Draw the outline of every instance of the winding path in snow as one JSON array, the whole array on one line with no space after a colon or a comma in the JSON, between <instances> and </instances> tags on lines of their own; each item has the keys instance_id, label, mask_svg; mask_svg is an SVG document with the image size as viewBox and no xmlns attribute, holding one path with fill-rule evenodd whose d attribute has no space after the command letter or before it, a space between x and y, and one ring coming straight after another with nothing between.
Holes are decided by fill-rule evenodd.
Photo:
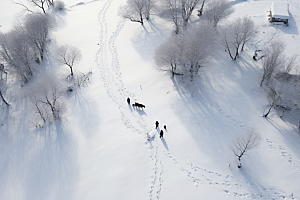
<instances>
[{"instance_id":1,"label":"winding path in snow","mask_svg":"<svg viewBox=\"0 0 300 200\"><path fill-rule=\"evenodd\" d=\"M151 130L148 126L145 120L137 112L133 112L132 108L126 102L127 97L130 97L131 99L135 99L135 95L127 91L122 81L122 75L120 71L120 66L118 57L117 48L115 42L118 37L124 26L125 22L124 20L119 21L116 29L110 34L108 28L106 19L106 15L113 1L114 0L107 0L103 6L98 15L98 21L100 26L99 45L99 49L96 54L95 62L97 63L97 67L101 74L102 79L108 95L117 105L120 111L123 124L129 129L139 134L144 134L145 137L149 138L148 134ZM149 156L154 163L153 170L152 180L150 184L149 199L160 199L161 191L163 182L162 177L164 171L164 167L159 155L159 149L154 142L151 147L151 155Z\"/></svg>"}]
</instances>

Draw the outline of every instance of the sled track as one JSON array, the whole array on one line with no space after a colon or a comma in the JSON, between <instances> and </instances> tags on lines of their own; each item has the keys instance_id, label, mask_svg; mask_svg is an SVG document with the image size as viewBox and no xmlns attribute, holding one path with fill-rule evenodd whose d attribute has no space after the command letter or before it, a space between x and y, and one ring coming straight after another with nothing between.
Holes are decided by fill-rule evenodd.
<instances>
[{"instance_id":1,"label":"sled track","mask_svg":"<svg viewBox=\"0 0 300 200\"><path fill-rule=\"evenodd\" d=\"M120 111L122 121L126 128L131 130L136 133L143 134L148 139L148 134L150 129L147 124L145 120L137 112L133 111L126 101L127 97L130 97L131 99L135 99L135 95L127 91L122 81L122 75L120 71L120 66L117 49L115 43L120 33L123 29L125 24L124 20L119 21L115 30L111 33L109 33L106 18L107 13L113 1L114 0L107 0L103 6L98 15L98 20L100 28L99 39L99 48L97 52L95 57L95 61L100 72L104 85L107 94L118 107ZM159 156L159 148L154 144L151 149L151 153L150 158L154 163L152 180L150 186L149 195L149 199L160 199L161 191L163 182L162 177L164 171L164 167L162 161Z\"/></svg>"}]
</instances>

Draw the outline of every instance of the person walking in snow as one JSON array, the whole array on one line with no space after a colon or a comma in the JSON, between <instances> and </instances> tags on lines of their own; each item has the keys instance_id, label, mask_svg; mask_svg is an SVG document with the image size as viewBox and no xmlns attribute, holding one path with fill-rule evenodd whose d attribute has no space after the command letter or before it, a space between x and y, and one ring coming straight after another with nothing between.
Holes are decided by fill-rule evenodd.
<instances>
[{"instance_id":1,"label":"person walking in snow","mask_svg":"<svg viewBox=\"0 0 300 200\"><path fill-rule=\"evenodd\" d=\"M156 123L155 121L156 129L158 128L159 122L157 120Z\"/></svg>"},{"instance_id":2,"label":"person walking in snow","mask_svg":"<svg viewBox=\"0 0 300 200\"><path fill-rule=\"evenodd\" d=\"M163 136L163 130L161 130L160 133L160 138L164 137Z\"/></svg>"},{"instance_id":3,"label":"person walking in snow","mask_svg":"<svg viewBox=\"0 0 300 200\"><path fill-rule=\"evenodd\" d=\"M130 106L130 98L128 96L127 101L127 102Z\"/></svg>"}]
</instances>

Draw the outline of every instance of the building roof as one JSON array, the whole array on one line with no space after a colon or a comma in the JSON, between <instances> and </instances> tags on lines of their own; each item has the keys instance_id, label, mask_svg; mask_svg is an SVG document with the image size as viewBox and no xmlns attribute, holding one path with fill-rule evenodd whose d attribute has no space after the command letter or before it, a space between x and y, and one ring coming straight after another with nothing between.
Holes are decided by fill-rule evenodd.
<instances>
[{"instance_id":1,"label":"building roof","mask_svg":"<svg viewBox=\"0 0 300 200\"><path fill-rule=\"evenodd\" d=\"M289 19L288 4L289 3L281 2L273 1L275 2L272 2L271 10L272 14L273 19L274 18Z\"/></svg>"}]
</instances>

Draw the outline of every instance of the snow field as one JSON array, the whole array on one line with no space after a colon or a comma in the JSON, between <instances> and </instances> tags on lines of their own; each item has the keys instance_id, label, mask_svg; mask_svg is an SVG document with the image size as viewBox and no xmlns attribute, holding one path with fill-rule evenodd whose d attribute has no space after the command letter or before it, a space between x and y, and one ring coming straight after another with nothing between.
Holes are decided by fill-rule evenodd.
<instances>
[{"instance_id":1,"label":"snow field","mask_svg":"<svg viewBox=\"0 0 300 200\"><path fill-rule=\"evenodd\" d=\"M183 87L179 79L170 80L168 75L155 69L152 58L155 48L171 34L172 28L169 24L155 17L143 26L121 19L117 14L118 6L126 0L105 0L82 2L67 0L68 10L58 17L59 28L54 34L58 44L70 44L82 49L83 59L77 69L82 72L93 71L92 83L81 90L75 91L69 98L69 109L67 117L62 126L57 126L53 132L65 133L63 138L45 138L46 130L36 130L36 136L19 138L19 134L1 141L2 150L0 170L2 174L0 188L2 199L179 199L300 199L300 141L297 126L283 120L274 112L266 119L261 116L268 107L265 93L259 86L262 70L260 65L252 60L254 51L267 45L271 39L284 39L287 43L287 55L299 51L299 2L295 0L288 0L292 17L289 27L269 24L266 16L271 4L270 0L248 1L234 1L236 10L231 19L248 14L260 27L257 38L247 46L236 62L231 61L228 55L221 50L217 52L211 66L202 70L199 80L195 80L189 87ZM252 126L256 127L263 136L263 141L258 149L252 150L242 161L242 168L238 169L228 147L234 136ZM10 132L30 135L32 131L25 128L25 111L13 115L18 125ZM144 109L133 108L125 102L128 96L133 104L135 100L146 105ZM164 124L168 125L163 138L159 139L159 131ZM161 123L158 130L154 130L156 119ZM14 127L11 119L8 128ZM16 118L21 113L23 121ZM19 104L20 110L25 109Z\"/></svg>"}]
</instances>

